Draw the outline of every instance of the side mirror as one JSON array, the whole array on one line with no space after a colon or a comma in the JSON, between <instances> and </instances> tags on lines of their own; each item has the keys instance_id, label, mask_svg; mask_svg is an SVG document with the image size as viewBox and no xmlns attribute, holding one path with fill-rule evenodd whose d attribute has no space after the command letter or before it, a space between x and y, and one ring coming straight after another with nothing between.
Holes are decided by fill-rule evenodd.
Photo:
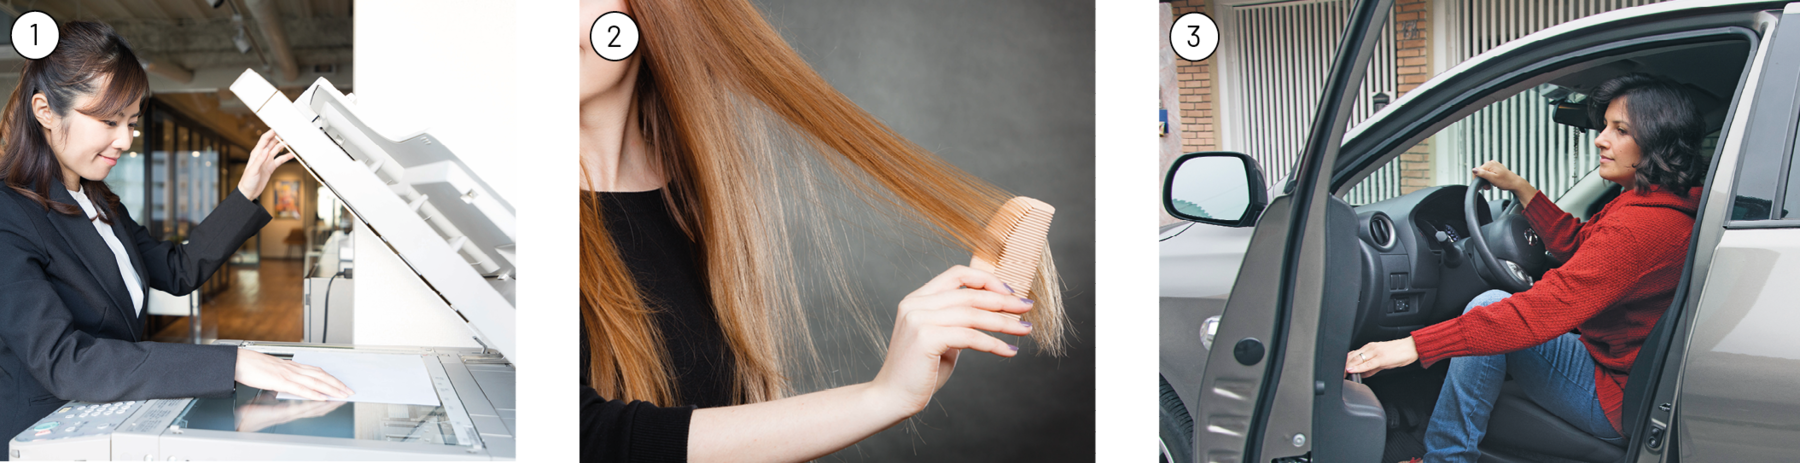
<instances>
[{"instance_id":1,"label":"side mirror","mask_svg":"<svg viewBox=\"0 0 1800 463\"><path fill-rule=\"evenodd\" d=\"M1198 152L1183 155L1174 162L1164 183L1163 204L1169 214L1180 219L1232 227L1245 227L1254 225L1268 202L1263 175L1256 161L1247 155L1234 152Z\"/></svg>"}]
</instances>

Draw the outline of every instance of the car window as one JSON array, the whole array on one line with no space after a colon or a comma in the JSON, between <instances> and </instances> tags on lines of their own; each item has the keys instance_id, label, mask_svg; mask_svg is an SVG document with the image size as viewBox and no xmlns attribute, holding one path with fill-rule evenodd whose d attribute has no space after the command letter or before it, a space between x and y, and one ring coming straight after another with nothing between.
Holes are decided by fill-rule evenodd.
<instances>
[{"instance_id":1,"label":"car window","mask_svg":"<svg viewBox=\"0 0 1800 463\"><path fill-rule=\"evenodd\" d=\"M1779 167L1787 154L1772 150L1745 150L1741 156L1740 167L1737 172L1730 221L1756 221L1787 217L1786 210L1777 215L1773 209L1777 206L1774 202L1784 177Z\"/></svg>"},{"instance_id":2,"label":"car window","mask_svg":"<svg viewBox=\"0 0 1800 463\"><path fill-rule=\"evenodd\" d=\"M1777 147L1787 141L1756 135L1773 130L1790 130L1800 117L1796 117L1792 107L1785 104L1753 104L1750 108L1750 124L1745 132L1754 133L1745 139L1736 166L1718 166L1722 169L1736 168L1732 189L1732 217L1728 223L1775 218L1792 218L1789 205L1778 204L1777 200L1781 200L1782 182L1794 175L1781 170L1788 151ZM1755 95L1756 101L1792 101L1796 91L1785 76L1772 76L1779 71L1767 67L1762 78L1764 82ZM1794 198L1786 198L1788 204L1795 204ZM1747 102L1750 95L1743 95Z\"/></svg>"},{"instance_id":3,"label":"car window","mask_svg":"<svg viewBox=\"0 0 1800 463\"><path fill-rule=\"evenodd\" d=\"M1800 188L1792 188L1800 178L1800 163L1795 163L1789 160L1789 170L1786 174L1786 182L1781 186L1785 191L1784 200L1779 205L1779 211L1771 210L1761 212L1774 219L1800 219L1800 214L1796 214L1794 210L1796 204L1800 204ZM1735 206L1733 219L1737 219ZM1771 160L1771 165L1780 160Z\"/></svg>"},{"instance_id":4,"label":"car window","mask_svg":"<svg viewBox=\"0 0 1800 463\"><path fill-rule=\"evenodd\" d=\"M1472 178L1468 171L1489 160L1500 161L1554 200L1598 165L1598 152L1592 143L1598 132L1560 124L1553 120L1554 100L1581 96L1577 93L1547 83L1524 91L1485 107L1436 133L1406 151L1350 190L1345 199L1352 205L1373 203L1431 186L1467 184ZM1399 188L1386 187L1382 182L1389 178L1399 178ZM1502 192L1489 191L1489 199L1499 199Z\"/></svg>"},{"instance_id":5,"label":"car window","mask_svg":"<svg viewBox=\"0 0 1800 463\"><path fill-rule=\"evenodd\" d=\"M1730 221L1760 221L1793 217L1789 213L1797 198L1793 196L1796 192L1791 189L1785 199L1779 193L1794 176L1794 172L1784 172L1781 167L1789 154L1779 150L1757 149L1745 149L1741 155L1735 181ZM1787 200L1778 203L1778 198Z\"/></svg>"}]
</instances>

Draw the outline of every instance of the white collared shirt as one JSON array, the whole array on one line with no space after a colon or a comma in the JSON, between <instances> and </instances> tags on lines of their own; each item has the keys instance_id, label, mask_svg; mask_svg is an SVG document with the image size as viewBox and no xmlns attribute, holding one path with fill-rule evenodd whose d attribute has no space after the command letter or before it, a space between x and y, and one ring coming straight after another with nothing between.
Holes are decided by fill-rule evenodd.
<instances>
[{"instance_id":1,"label":"white collared shirt","mask_svg":"<svg viewBox=\"0 0 1800 463\"><path fill-rule=\"evenodd\" d=\"M84 189L70 192L88 219L111 250L121 274L122 279L130 295L135 313L141 315L145 297L140 280L121 242L113 231L110 225L95 219L97 215L97 209L85 194Z\"/></svg>"}]
</instances>

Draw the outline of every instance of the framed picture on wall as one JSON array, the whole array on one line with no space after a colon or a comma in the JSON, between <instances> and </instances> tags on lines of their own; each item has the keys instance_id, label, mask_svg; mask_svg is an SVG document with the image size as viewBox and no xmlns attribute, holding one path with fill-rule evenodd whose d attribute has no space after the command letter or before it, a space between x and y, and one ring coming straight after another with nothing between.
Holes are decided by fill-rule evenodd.
<instances>
[{"instance_id":1,"label":"framed picture on wall","mask_svg":"<svg viewBox=\"0 0 1800 463\"><path fill-rule=\"evenodd\" d=\"M283 180L274 182L275 218L300 219L299 197L300 182L296 180Z\"/></svg>"}]
</instances>

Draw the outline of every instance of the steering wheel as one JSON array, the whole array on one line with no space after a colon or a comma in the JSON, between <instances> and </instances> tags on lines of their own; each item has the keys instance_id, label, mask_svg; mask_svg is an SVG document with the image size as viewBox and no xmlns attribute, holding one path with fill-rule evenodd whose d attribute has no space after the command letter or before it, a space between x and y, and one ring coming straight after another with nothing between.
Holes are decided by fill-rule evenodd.
<instances>
[{"instance_id":1,"label":"steering wheel","mask_svg":"<svg viewBox=\"0 0 1800 463\"><path fill-rule=\"evenodd\" d=\"M1488 180L1476 176L1466 191L1464 213L1470 235L1466 248L1479 275L1493 286L1511 293L1517 293L1530 289L1534 283L1532 273L1540 274L1548 267L1543 240L1534 231L1518 206L1520 202L1516 198L1508 208L1495 216L1493 222L1483 225L1478 221L1476 206L1481 199L1480 191L1492 186Z\"/></svg>"}]
</instances>

